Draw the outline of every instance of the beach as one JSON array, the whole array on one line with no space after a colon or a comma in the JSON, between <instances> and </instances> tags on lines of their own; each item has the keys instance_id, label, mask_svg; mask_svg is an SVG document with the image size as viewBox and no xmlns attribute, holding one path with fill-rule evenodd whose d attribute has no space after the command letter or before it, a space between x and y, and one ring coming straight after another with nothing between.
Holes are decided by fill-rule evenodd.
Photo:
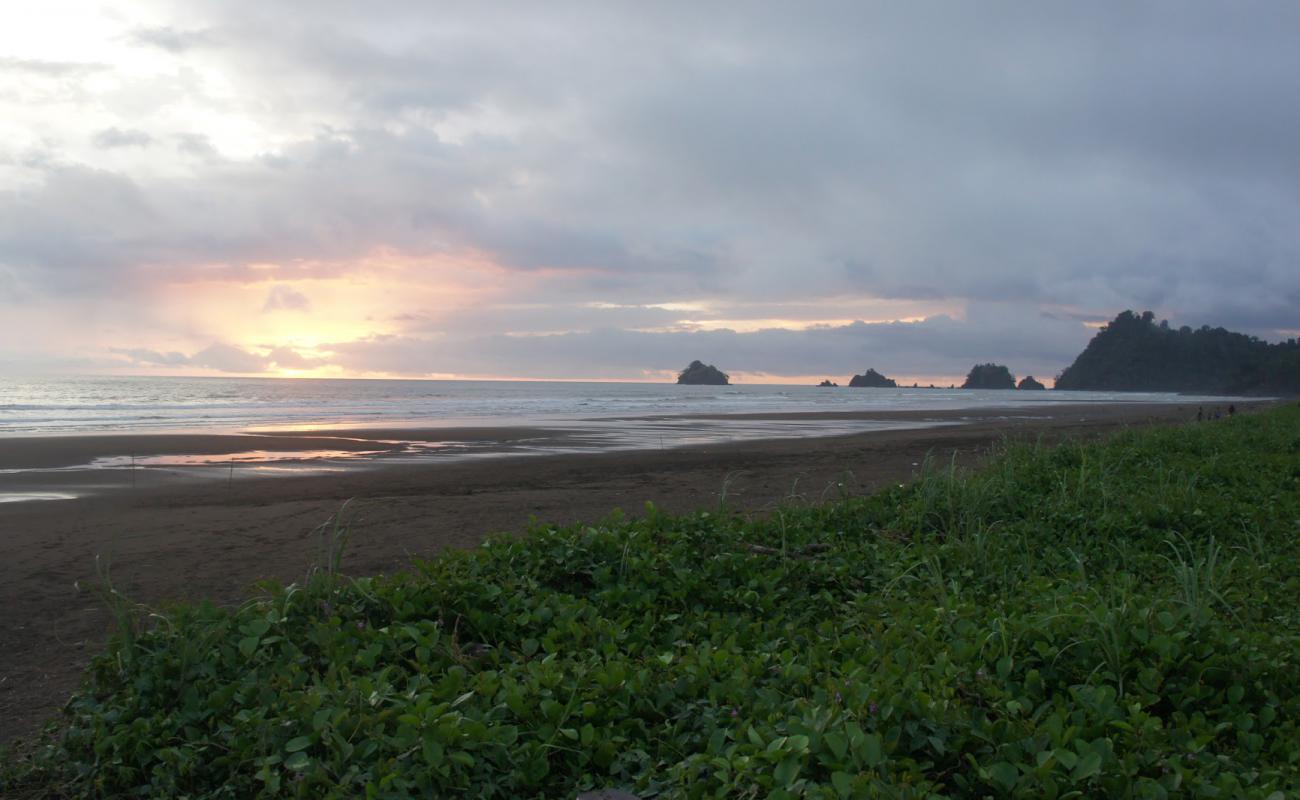
<instances>
[{"instance_id":1,"label":"beach","mask_svg":"<svg viewBox=\"0 0 1300 800\"><path fill-rule=\"evenodd\" d=\"M604 449L586 446L580 425L558 430L500 427L456 429L455 440L480 443L470 458L369 460L361 465L260 473L247 467L222 478L219 457L250 451L250 445L282 453L340 451L381 454L395 442L446 442L449 430L336 428L259 436L192 434L8 438L0 449L0 470L45 465L27 488L73 499L0 503L0 603L6 611L0 626L0 742L31 734L63 704L108 633L108 614L93 590L103 573L126 598L157 608L176 601L241 602L261 579L292 583L321 561L321 529L345 504L351 535L341 568L353 576L390 572L449 547L474 547L493 532L523 532L532 520L560 524L601 519L616 509L638 515L648 501L670 512L723 508L745 514L763 514L784 503L817 503L841 493L865 493L912 478L925 463L972 465L1003 437L1055 441L1067 436L1094 436L1132 425L1183 423L1195 420L1197 403L1050 405L1002 409L908 412L827 412L819 421L800 414L733 415L722 421L735 425L764 425L776 432L816 420L824 432L843 422L866 430L856 433L717 441L671 447ZM63 470L98 458L117 457L125 449L141 461L165 455L206 456L202 473L184 468ZM674 418L677 427L705 429L720 420L704 415ZM522 442L555 444L543 454L528 454ZM1240 413L1268 403L1237 403ZM25 472L5 475L13 489Z\"/></svg>"}]
</instances>

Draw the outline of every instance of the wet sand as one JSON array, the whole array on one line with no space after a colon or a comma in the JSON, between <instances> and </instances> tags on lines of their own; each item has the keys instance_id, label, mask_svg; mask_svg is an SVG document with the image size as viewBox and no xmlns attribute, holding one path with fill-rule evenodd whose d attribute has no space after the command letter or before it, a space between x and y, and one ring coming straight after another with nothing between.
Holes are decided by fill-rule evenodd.
<instances>
[{"instance_id":1,"label":"wet sand","mask_svg":"<svg viewBox=\"0 0 1300 800\"><path fill-rule=\"evenodd\" d=\"M324 450L356 453L375 450L397 452L401 446L393 440L412 439L432 442L453 441L503 447L546 435L542 429L521 427L493 428L485 427L407 430L392 429L342 430L310 430L276 433L236 433L224 434L192 433L80 435L0 438L0 470L29 469L63 469L90 464L98 459L132 457L143 463L150 457L200 455L218 457L260 451L288 452L310 450Z\"/></svg>"},{"instance_id":2,"label":"wet sand","mask_svg":"<svg viewBox=\"0 0 1300 800\"><path fill-rule=\"evenodd\" d=\"M648 501L675 513L716 507L725 484L728 507L758 515L784 502L817 503L842 491L867 492L912 478L926 457L972 465L1001 437L1091 436L1132 425L1191 421L1196 404L1112 404L1005 410L848 415L846 421L869 428L874 421L949 425L825 436L707 443L676 448L603 451L582 445L582 432L539 429L458 429L457 438L499 444L492 458L369 460L364 467L223 480L214 468L59 470L128 451L137 458L153 455L225 455L257 449L377 451L388 441L447 440L447 430L365 430L280 433L272 437L201 435L0 439L0 470L39 466L41 491L75 494L97 488L101 493L69 500L0 503L0 742L31 734L64 703L107 634L108 618L89 588L96 580L96 559L111 563L114 583L126 596L149 605L204 599L233 604L245 598L257 580L295 581L308 571L318 552L317 528L350 499L354 531L343 568L352 575L391 572L447 547L473 547L491 532L521 532L532 518L557 523L598 520L617 507L635 515ZM511 447L549 437L564 445L548 455L518 455ZM773 430L810 422L809 415L749 415ZM15 492L23 473L0 475L0 484ZM705 422L673 418L672 425L707 427ZM1268 404L1237 404L1242 412Z\"/></svg>"}]
</instances>

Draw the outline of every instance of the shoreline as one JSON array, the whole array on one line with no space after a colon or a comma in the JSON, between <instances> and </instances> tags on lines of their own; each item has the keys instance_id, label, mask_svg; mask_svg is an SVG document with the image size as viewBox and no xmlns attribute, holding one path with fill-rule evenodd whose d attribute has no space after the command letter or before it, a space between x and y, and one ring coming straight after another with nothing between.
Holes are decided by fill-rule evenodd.
<instances>
[{"instance_id":1,"label":"shoreline","mask_svg":"<svg viewBox=\"0 0 1300 800\"><path fill-rule=\"evenodd\" d=\"M109 617L90 589L96 582L96 558L111 561L114 586L127 597L150 606L189 601L240 602L257 580L296 581L305 575L320 548L316 530L351 499L353 537L342 567L356 575L391 572L450 547L473 547L494 532L521 532L533 517L556 525L603 518L618 508L636 515L649 501L671 513L716 508L724 495L729 510L760 515L784 502L815 503L838 492L865 493L912 478L927 458L969 467L1004 437L1057 441L1065 437L1099 435L1134 425L1182 423L1194 418L1197 404L1055 406L1027 417L1027 409L948 412L967 419L962 424L813 437L762 439L685 446L673 449L617 450L395 464L246 481L192 480L60 501L0 504L0 601L7 612L0 622L0 743L31 734L69 697L90 657L102 649ZM1273 403L1238 403L1245 414Z\"/></svg>"},{"instance_id":2,"label":"shoreline","mask_svg":"<svg viewBox=\"0 0 1300 800\"><path fill-rule=\"evenodd\" d=\"M688 428L711 435L712 441L691 441L684 444L711 444L779 438L795 435L829 436L892 428L979 423L995 420L1033 420L1076 414L1081 417L1148 412L1163 414L1174 408L1187 409L1200 400L1185 402L1065 402L954 409L765 411L756 412L625 415L548 420L525 424L439 426L412 422L381 426L321 426L274 430L186 431L156 432L151 430L0 436L0 487L6 478L29 471L123 468L127 459L140 466L149 466L152 458L169 467L219 463L218 458L258 453L303 454L298 460L329 460L330 456L315 453L337 453L340 459L368 455L374 460L411 454L411 449L451 448L450 454L514 453L524 445L530 453L568 452L577 447L594 452L618 449L665 449L646 437L616 442L598 439L612 431L641 427L660 433ZM1275 401L1236 399L1245 408ZM807 423L795 429L788 423ZM253 463L257 457L238 460Z\"/></svg>"}]
</instances>

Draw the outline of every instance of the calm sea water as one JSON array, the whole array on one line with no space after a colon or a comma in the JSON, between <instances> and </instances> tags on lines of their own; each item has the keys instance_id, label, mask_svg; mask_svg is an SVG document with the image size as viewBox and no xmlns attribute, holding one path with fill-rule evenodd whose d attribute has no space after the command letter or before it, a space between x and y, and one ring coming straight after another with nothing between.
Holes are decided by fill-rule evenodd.
<instances>
[{"instance_id":1,"label":"calm sea water","mask_svg":"<svg viewBox=\"0 0 1300 800\"><path fill-rule=\"evenodd\" d=\"M230 431L322 426L355 427L544 424L598 418L813 411L936 410L1019 407L1065 402L1196 402L1197 398L1155 393L1113 393L821 388L812 386L745 385L710 387L642 383L200 378L116 377L58 377L33 379L0 379L0 435L49 435L98 432Z\"/></svg>"}]
</instances>

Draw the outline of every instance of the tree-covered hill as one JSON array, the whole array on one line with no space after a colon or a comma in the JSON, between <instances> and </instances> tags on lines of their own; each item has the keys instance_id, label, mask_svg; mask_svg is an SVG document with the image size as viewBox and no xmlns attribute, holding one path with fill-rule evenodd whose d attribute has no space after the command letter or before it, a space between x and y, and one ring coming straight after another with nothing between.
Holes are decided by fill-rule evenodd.
<instances>
[{"instance_id":1,"label":"tree-covered hill","mask_svg":"<svg viewBox=\"0 0 1300 800\"><path fill-rule=\"evenodd\" d=\"M1166 321L1156 322L1152 312L1124 311L1100 330L1070 367L1057 376L1056 389L1162 391L1277 394L1293 395L1300 393L1300 343L1294 339L1273 345L1255 337L1218 328L1171 328Z\"/></svg>"}]
</instances>

